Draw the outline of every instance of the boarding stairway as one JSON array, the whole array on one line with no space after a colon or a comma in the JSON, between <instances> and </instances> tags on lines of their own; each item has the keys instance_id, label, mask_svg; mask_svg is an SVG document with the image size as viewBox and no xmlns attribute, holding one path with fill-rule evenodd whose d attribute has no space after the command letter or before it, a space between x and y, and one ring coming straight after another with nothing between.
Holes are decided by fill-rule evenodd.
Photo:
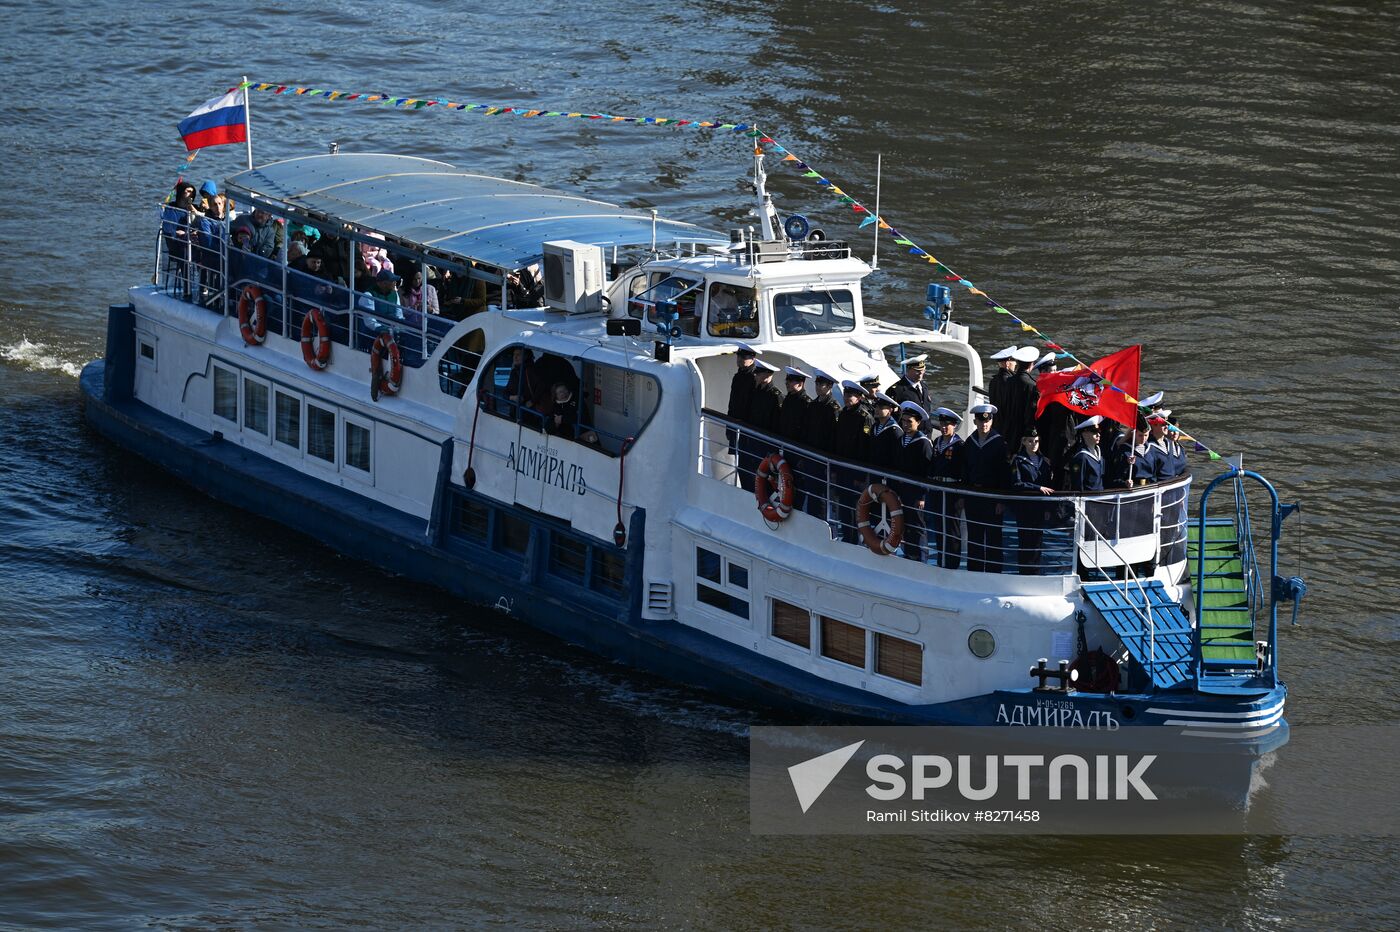
<instances>
[{"instance_id":1,"label":"boarding stairway","mask_svg":"<svg viewBox=\"0 0 1400 932\"><path fill-rule=\"evenodd\" d=\"M1198 518L1189 525L1188 556L1192 594L1190 607L1171 598L1160 579L1139 579L1131 574L1123 580L1085 581L1081 588L1086 603L1094 608L1118 638L1132 663L1146 678L1146 687L1154 691L1190 689L1200 693L1245 695L1276 687L1277 611L1280 602L1292 601L1295 624L1299 601L1307 589L1300 578L1278 576L1278 543L1283 521L1298 505L1281 505L1272 486L1256 473L1235 469L1215 479L1202 493ZM1244 480L1254 480L1268 491L1271 503L1269 560L1272 583L1266 595L1262 584ZM1210 517L1207 511L1211 493L1224 482L1232 483L1235 513L1230 517Z\"/></svg>"}]
</instances>

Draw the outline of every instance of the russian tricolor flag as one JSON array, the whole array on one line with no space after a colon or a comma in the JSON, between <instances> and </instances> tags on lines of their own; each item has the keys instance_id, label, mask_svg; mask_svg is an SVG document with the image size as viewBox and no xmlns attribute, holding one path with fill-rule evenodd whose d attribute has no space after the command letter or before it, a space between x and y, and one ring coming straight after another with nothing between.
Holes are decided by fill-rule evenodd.
<instances>
[{"instance_id":1,"label":"russian tricolor flag","mask_svg":"<svg viewBox=\"0 0 1400 932\"><path fill-rule=\"evenodd\" d=\"M247 138L246 89L240 88L223 96L206 102L179 123L179 130L189 152L205 147L244 142Z\"/></svg>"}]
</instances>

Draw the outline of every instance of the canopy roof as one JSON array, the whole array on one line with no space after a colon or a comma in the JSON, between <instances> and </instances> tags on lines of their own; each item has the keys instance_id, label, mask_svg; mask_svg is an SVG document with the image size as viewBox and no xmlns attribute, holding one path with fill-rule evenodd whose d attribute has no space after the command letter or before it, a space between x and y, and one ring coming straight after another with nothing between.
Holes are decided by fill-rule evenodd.
<instances>
[{"instance_id":1,"label":"canopy roof","mask_svg":"<svg viewBox=\"0 0 1400 932\"><path fill-rule=\"evenodd\" d=\"M335 219L406 242L511 270L538 260L544 241L571 240L606 247L650 244L653 240L653 215L524 183L464 172L446 163L407 156L379 154L336 154L297 158L265 165L229 176L226 187L249 198L287 206L313 216ZM655 222L655 242L727 245L728 237L691 224L657 218Z\"/></svg>"}]
</instances>

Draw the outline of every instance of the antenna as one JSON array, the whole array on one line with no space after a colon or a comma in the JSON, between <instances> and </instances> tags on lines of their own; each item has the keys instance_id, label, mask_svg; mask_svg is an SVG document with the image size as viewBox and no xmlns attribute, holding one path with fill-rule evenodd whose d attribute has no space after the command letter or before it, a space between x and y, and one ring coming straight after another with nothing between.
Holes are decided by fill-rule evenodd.
<instances>
[{"instance_id":1,"label":"antenna","mask_svg":"<svg viewBox=\"0 0 1400 932\"><path fill-rule=\"evenodd\" d=\"M882 166L882 154L877 152L877 184L875 202L875 223L873 252L871 265L872 269L878 269L878 249L880 226L879 222Z\"/></svg>"}]
</instances>

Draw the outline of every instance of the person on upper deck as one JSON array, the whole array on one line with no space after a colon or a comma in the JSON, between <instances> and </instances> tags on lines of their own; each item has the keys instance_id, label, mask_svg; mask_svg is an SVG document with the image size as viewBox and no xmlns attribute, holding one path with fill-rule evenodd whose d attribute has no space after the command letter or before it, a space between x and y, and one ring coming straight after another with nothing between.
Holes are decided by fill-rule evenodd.
<instances>
[{"instance_id":1,"label":"person on upper deck","mask_svg":"<svg viewBox=\"0 0 1400 932\"><path fill-rule=\"evenodd\" d=\"M344 303L336 301L336 289L325 272L323 254L315 251L289 263L289 268L294 274L288 275L288 285L293 297L303 304L318 307L325 311L345 310Z\"/></svg>"},{"instance_id":2,"label":"person on upper deck","mask_svg":"<svg viewBox=\"0 0 1400 932\"><path fill-rule=\"evenodd\" d=\"M784 369L786 391L779 413L779 435L791 445L784 444L784 457L793 474L796 487L794 508L806 511L808 497L815 494L819 485L815 472L820 464L812 462L800 454L799 449L807 445L804 433L806 413L811 401L805 390L808 374L795 366L789 366ZM825 474L823 469L820 486L824 486Z\"/></svg>"},{"instance_id":3,"label":"person on upper deck","mask_svg":"<svg viewBox=\"0 0 1400 932\"><path fill-rule=\"evenodd\" d=\"M422 311L426 310L427 314L438 315L440 311L438 291L432 283L424 283L422 265L414 265L407 272L400 287L400 306Z\"/></svg>"},{"instance_id":4,"label":"person on upper deck","mask_svg":"<svg viewBox=\"0 0 1400 932\"><path fill-rule=\"evenodd\" d=\"M896 413L901 407L892 396L883 392L877 392L873 401L874 417L874 425L871 437L868 462L876 469L887 475L897 467L898 455L901 445L902 431Z\"/></svg>"},{"instance_id":5,"label":"person on upper deck","mask_svg":"<svg viewBox=\"0 0 1400 932\"><path fill-rule=\"evenodd\" d=\"M389 269L381 269L373 278L373 289L368 296L371 300L372 307L365 309L370 309L379 316L390 319L399 320L403 319L397 286L401 278Z\"/></svg>"},{"instance_id":6,"label":"person on upper deck","mask_svg":"<svg viewBox=\"0 0 1400 932\"><path fill-rule=\"evenodd\" d=\"M454 321L461 321L474 314L483 311L488 305L486 281L470 276L467 272L448 269L443 271L440 281L439 295L441 314ZM471 267L476 269L476 263L472 262Z\"/></svg>"},{"instance_id":7,"label":"person on upper deck","mask_svg":"<svg viewBox=\"0 0 1400 932\"><path fill-rule=\"evenodd\" d=\"M771 383L778 368L760 359L755 361L753 368L754 387L750 398L745 422L750 429L768 436L760 437L748 432L741 438L741 469L747 469L751 477L756 471L761 460L775 451L776 447L770 438L778 436L780 432L780 415L783 397L781 390Z\"/></svg>"},{"instance_id":8,"label":"person on upper deck","mask_svg":"<svg viewBox=\"0 0 1400 932\"><path fill-rule=\"evenodd\" d=\"M161 233L166 251L169 271L178 283L175 290L192 295L197 287L194 271L195 252L199 237L199 222L200 216L196 202L196 189L193 183L182 179L176 183L172 200L166 203L161 210Z\"/></svg>"},{"instance_id":9,"label":"person on upper deck","mask_svg":"<svg viewBox=\"0 0 1400 932\"><path fill-rule=\"evenodd\" d=\"M871 370L861 377L857 381L864 393L862 401L862 405L866 413L871 419L873 425L874 411L874 397L879 390L880 376L876 371Z\"/></svg>"},{"instance_id":10,"label":"person on upper deck","mask_svg":"<svg viewBox=\"0 0 1400 932\"><path fill-rule=\"evenodd\" d=\"M1104 464L1099 443L1103 416L1095 415L1075 425L1078 442L1070 453L1065 466L1068 488L1072 491L1086 492L1091 491L1102 491L1104 487Z\"/></svg>"},{"instance_id":11,"label":"person on upper deck","mask_svg":"<svg viewBox=\"0 0 1400 932\"><path fill-rule=\"evenodd\" d=\"M834 452L836 428L841 406L832 393L837 380L823 369L815 369L814 376L816 395L805 410L802 434L807 448L829 456Z\"/></svg>"},{"instance_id":12,"label":"person on upper deck","mask_svg":"<svg viewBox=\"0 0 1400 932\"><path fill-rule=\"evenodd\" d=\"M252 238L250 251L264 258L279 257L284 237L284 230L281 222L273 217L268 211L260 207L255 207L251 213Z\"/></svg>"},{"instance_id":13,"label":"person on upper deck","mask_svg":"<svg viewBox=\"0 0 1400 932\"><path fill-rule=\"evenodd\" d=\"M976 429L963 445L965 467L964 480L969 487L984 492L1004 490L1009 483L1009 456L1006 441L994 427L997 408L994 404L986 403L971 407ZM964 509L968 524L968 568L973 571L1000 572L1002 567L1002 541L1003 503L997 499L977 496L965 496Z\"/></svg>"},{"instance_id":14,"label":"person on upper deck","mask_svg":"<svg viewBox=\"0 0 1400 932\"><path fill-rule=\"evenodd\" d=\"M1032 424L1023 435L1020 449L1013 458L1011 464L1011 489L1032 496L1053 495L1051 463L1039 453L1040 440L1037 429ZM1031 499L1014 501L1013 506L1018 527L1019 571L1023 575L1033 575L1039 573L1041 549L1044 529L1051 515L1050 503Z\"/></svg>"},{"instance_id":15,"label":"person on upper deck","mask_svg":"<svg viewBox=\"0 0 1400 932\"><path fill-rule=\"evenodd\" d=\"M506 278L508 304L512 308L535 308L543 305L544 289L534 265L528 265L509 273Z\"/></svg>"},{"instance_id":16,"label":"person on upper deck","mask_svg":"<svg viewBox=\"0 0 1400 932\"><path fill-rule=\"evenodd\" d=\"M895 473L917 478L919 483L901 481L898 477L891 483L900 500L905 524L902 549L904 558L924 562L924 537L926 525L924 510L927 503L927 491L922 482L928 475L932 458L932 443L922 428L929 415L917 402L907 401L900 404L898 411L898 423L902 432L895 458Z\"/></svg>"},{"instance_id":17,"label":"person on upper deck","mask_svg":"<svg viewBox=\"0 0 1400 932\"><path fill-rule=\"evenodd\" d=\"M938 426L938 434L933 440L933 456L929 471L930 479L940 486L961 484L966 473L964 442L957 432L963 418L947 407L938 407L934 413ZM933 516L935 536L939 549L939 565L945 568L956 569L960 566L962 557L962 538L961 523L958 513L960 498L948 490L939 490L930 496L928 507Z\"/></svg>"}]
</instances>

